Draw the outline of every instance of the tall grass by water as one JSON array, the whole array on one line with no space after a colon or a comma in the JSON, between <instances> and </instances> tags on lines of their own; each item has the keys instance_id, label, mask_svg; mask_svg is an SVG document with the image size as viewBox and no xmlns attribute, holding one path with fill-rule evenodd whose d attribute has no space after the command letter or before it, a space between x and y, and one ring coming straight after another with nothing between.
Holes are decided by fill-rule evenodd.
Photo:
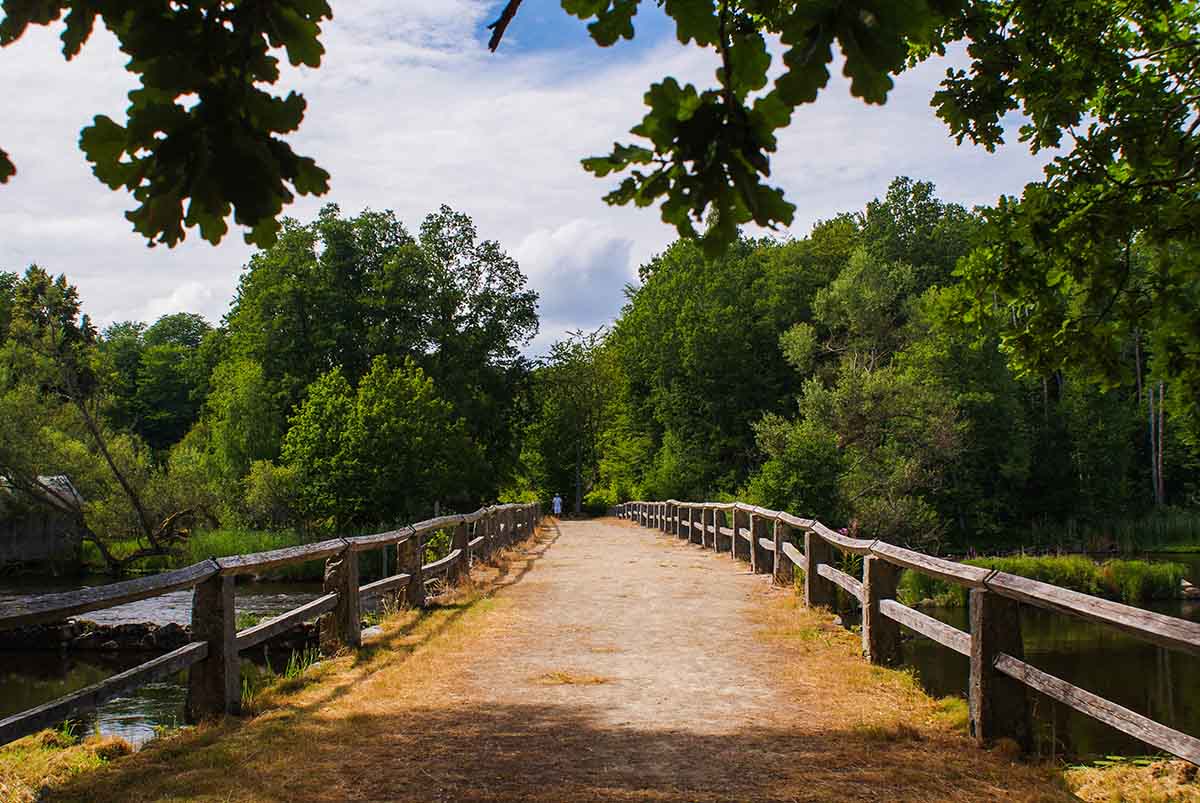
<instances>
[{"instance_id":1,"label":"tall grass by water","mask_svg":"<svg viewBox=\"0 0 1200 803\"><path fill-rule=\"evenodd\" d=\"M1010 556L1003 557L967 559L964 563L1030 578L1085 593L1131 604L1137 604L1156 599L1168 599L1179 596L1182 580L1186 578L1186 567L1178 563L1115 559L1099 562L1083 556ZM934 605L952 607L965 606L967 598L967 589L912 571L905 571L900 581L899 598L908 606L929 600Z\"/></svg>"},{"instance_id":2,"label":"tall grass by water","mask_svg":"<svg viewBox=\"0 0 1200 803\"><path fill-rule=\"evenodd\" d=\"M1069 551L1098 552L1113 551L1129 553L1138 552L1200 552L1200 511L1167 507L1140 517L1090 522L1076 521L1036 523L1021 537L1018 546Z\"/></svg>"}]
</instances>

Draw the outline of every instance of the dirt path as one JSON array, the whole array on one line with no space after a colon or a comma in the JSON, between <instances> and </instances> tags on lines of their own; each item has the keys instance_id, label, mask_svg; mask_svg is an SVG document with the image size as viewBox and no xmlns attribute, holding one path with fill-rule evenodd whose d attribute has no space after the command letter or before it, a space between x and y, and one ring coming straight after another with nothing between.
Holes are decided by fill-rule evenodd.
<instances>
[{"instance_id":1,"label":"dirt path","mask_svg":"<svg viewBox=\"0 0 1200 803\"><path fill-rule=\"evenodd\" d=\"M856 640L822 614L796 609L793 595L730 559L617 520L555 525L480 584L495 594L435 612L421 625L388 631L372 655L343 660L321 681L251 722L172 739L62 793L63 799L120 800L608 801L1069 800L1045 775L994 752L979 751L939 718L936 708L905 675L868 666L857 654Z\"/></svg>"}]
</instances>

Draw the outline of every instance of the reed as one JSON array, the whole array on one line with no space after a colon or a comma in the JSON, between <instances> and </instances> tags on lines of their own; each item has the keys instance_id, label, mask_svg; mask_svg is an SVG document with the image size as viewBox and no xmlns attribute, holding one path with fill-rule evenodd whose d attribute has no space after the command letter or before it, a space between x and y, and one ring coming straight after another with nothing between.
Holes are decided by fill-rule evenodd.
<instances>
[{"instance_id":1,"label":"reed","mask_svg":"<svg viewBox=\"0 0 1200 803\"><path fill-rule=\"evenodd\" d=\"M965 563L1034 579L1089 594L1130 604L1137 604L1156 599L1166 599L1178 597L1187 567L1177 563L1116 559L1099 562L1083 556L1009 556L967 559ZM967 597L967 589L912 571L906 571L900 580L899 595L901 601L909 605L923 603L946 607L965 606Z\"/></svg>"}]
</instances>

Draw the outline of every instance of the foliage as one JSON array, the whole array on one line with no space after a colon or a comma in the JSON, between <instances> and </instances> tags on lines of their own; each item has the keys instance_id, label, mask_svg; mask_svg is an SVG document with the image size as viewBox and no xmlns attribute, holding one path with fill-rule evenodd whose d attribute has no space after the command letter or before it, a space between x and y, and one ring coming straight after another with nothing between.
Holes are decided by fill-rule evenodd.
<instances>
[{"instance_id":1,"label":"foliage","mask_svg":"<svg viewBox=\"0 0 1200 803\"><path fill-rule=\"evenodd\" d=\"M432 377L484 451L492 476L501 481L512 469L519 449L514 436L521 426L519 396L525 388L528 367L518 351L537 331L536 294L529 290L517 264L493 241L480 241L472 220L445 207L426 217L415 239L390 212L365 211L348 219L333 205L325 207L311 225L288 220L277 244L252 256L228 316L229 360L256 362L262 375L253 379L256 415L282 422L305 400L310 384L336 365L353 386L368 372L375 357L383 356L400 363L410 358ZM230 472L242 477L253 459L273 459L272 449L258 449L238 458ZM269 427L260 437L271 442ZM469 489L483 496L487 488ZM216 394L225 383L214 381Z\"/></svg>"},{"instance_id":2,"label":"foliage","mask_svg":"<svg viewBox=\"0 0 1200 803\"><path fill-rule=\"evenodd\" d=\"M549 354L536 370L533 390L537 413L525 433L526 467L532 475L529 480L539 497L546 499L557 493L569 497L568 489L574 489L574 510L578 514L599 480L599 464L603 438L611 417L616 373L611 350L607 347L606 333L603 329L588 333L580 331L570 332L567 337L552 344Z\"/></svg>"},{"instance_id":3,"label":"foliage","mask_svg":"<svg viewBox=\"0 0 1200 803\"><path fill-rule=\"evenodd\" d=\"M12 315L7 340L0 353L0 406L4 406L4 425L0 429L0 477L27 502L67 517L75 529L100 552L111 570L119 571L136 558L167 554L186 537L185 524L196 516L196 507L187 496L165 493L160 470L153 464L147 447L135 433L112 430L102 415L104 388L95 328L81 310L77 290L62 276L55 278L33 265L13 287ZM56 490L42 478L66 474L83 499ZM109 541L136 538L139 548L121 557L108 550Z\"/></svg>"},{"instance_id":4,"label":"foliage","mask_svg":"<svg viewBox=\"0 0 1200 803\"><path fill-rule=\"evenodd\" d=\"M336 531L346 526L398 522L428 506L432 500L459 496L472 484L472 473L479 470L479 455L461 420L454 415L452 407L438 396L432 381L410 361L392 369L385 358L379 357L355 390L338 367L315 382L284 437L281 460L295 471L299 507L307 520Z\"/></svg>"},{"instance_id":5,"label":"foliage","mask_svg":"<svg viewBox=\"0 0 1200 803\"><path fill-rule=\"evenodd\" d=\"M101 376L107 393L107 417L117 428L130 428L156 450L164 450L181 439L198 419L207 394L209 377L213 366L206 361L207 354L200 347L213 328L200 316L188 313L179 313L161 317L148 328L134 322L117 323L106 328L98 343Z\"/></svg>"},{"instance_id":6,"label":"foliage","mask_svg":"<svg viewBox=\"0 0 1200 803\"><path fill-rule=\"evenodd\" d=\"M0 31L0 46L10 46L32 25L49 25L66 13L62 55L73 59L89 38L98 19L116 36L121 50L130 57L125 68L138 77L140 86L130 93L124 126L102 114L81 132L80 143L98 179L112 189L127 188L139 205L125 216L148 241L176 245L192 226L207 240L217 244L228 230L227 217L246 227L245 241L267 247L279 231L278 215L295 194L325 194L330 176L280 137L298 128L307 105L295 91L282 98L262 89L280 78L279 60L272 50L284 49L292 66L318 67L324 50L319 40L320 24L333 14L324 0L284 0L251 12L241 5L202 0L176 4L148 4L131 0L100 2L96 0L4 0ZM8 180L16 170L8 156L0 150L0 183Z\"/></svg>"}]
</instances>

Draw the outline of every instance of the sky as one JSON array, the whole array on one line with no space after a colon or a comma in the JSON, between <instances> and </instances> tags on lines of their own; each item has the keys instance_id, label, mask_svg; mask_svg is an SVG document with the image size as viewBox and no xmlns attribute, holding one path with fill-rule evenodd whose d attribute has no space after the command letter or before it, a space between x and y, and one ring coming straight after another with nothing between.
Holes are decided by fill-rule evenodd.
<instances>
[{"instance_id":1,"label":"sky","mask_svg":"<svg viewBox=\"0 0 1200 803\"><path fill-rule=\"evenodd\" d=\"M654 209L609 207L600 200L614 182L584 173L578 160L608 151L643 116L642 94L667 74L708 88L717 62L712 52L677 44L671 23L650 3L643 3L635 40L602 49L590 41L583 23L562 11L558 0L526 0L496 54L488 53L486 27L504 3L479 0L357 0L333 3L336 18L324 26L325 57L320 69L289 69L279 89L301 91L310 105L301 129L288 140L332 174L331 193L321 198L303 197L284 213L308 221L324 203L338 203L344 213L390 208L415 232L424 216L444 203L473 217L483 238L497 240L520 264L540 298L541 331L525 352L536 356L567 331L600 327L616 317L639 267L676 237ZM226 310L251 252L235 226L218 247L191 233L181 246L148 248L123 217L132 199L97 182L77 145L79 130L99 113L123 120L127 92L135 85L111 36L101 28L73 62L61 57L57 27L33 29L0 54L7 113L0 117L0 144L17 164L18 176L0 188L0 270L21 271L34 262L78 285L85 309L100 325L122 320L152 321L163 314L191 310L217 323ZM803 237L815 221L862 208L898 174L935 182L942 198L967 205L988 204L1040 177L1042 163L1016 142L994 153L955 143L928 104L948 61L929 62L900 77L886 106L867 106L849 95L848 82L837 73L816 103L799 110L780 138L771 178L797 207L795 224L775 237ZM962 52L950 53L950 65L963 63Z\"/></svg>"}]
</instances>

